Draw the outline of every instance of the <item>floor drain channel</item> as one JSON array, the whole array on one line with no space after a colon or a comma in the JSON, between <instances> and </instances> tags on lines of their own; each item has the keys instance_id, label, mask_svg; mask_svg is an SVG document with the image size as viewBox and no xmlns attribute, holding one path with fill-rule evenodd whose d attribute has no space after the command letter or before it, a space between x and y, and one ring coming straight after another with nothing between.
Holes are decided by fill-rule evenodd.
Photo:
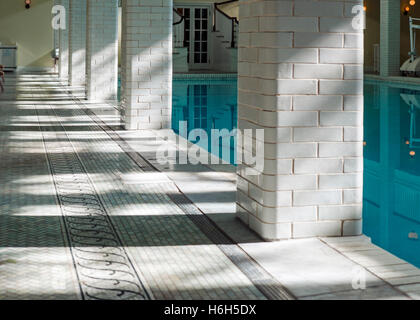
<instances>
[{"instance_id":1,"label":"floor drain channel","mask_svg":"<svg viewBox=\"0 0 420 320\"><path fill-rule=\"evenodd\" d=\"M150 298L132 264L93 186L70 141L63 132L60 136L55 132L51 131L46 127L41 127L46 151L51 172L55 185L64 220L73 258L80 283L82 294L85 299L128 300L145 300Z\"/></svg>"}]
</instances>

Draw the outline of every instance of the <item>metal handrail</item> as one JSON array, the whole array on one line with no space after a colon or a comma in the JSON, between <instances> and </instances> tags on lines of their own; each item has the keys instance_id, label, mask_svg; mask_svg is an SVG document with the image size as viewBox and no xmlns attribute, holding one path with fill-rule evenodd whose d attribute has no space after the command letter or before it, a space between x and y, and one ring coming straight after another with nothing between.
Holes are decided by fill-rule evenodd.
<instances>
[{"instance_id":1,"label":"metal handrail","mask_svg":"<svg viewBox=\"0 0 420 320\"><path fill-rule=\"evenodd\" d=\"M182 18L178 21L173 23L173 27L174 26L181 24L185 19L185 15L181 15L175 8L173 8L173 12L174 12L179 16ZM186 44L186 40L184 37L183 43L183 47L184 47L188 46ZM184 35L185 33L185 23L184 25Z\"/></svg>"},{"instance_id":2,"label":"metal handrail","mask_svg":"<svg viewBox=\"0 0 420 320\"><path fill-rule=\"evenodd\" d=\"M236 17L231 17L223 11L222 10L218 8L218 6L230 3L236 2L239 0L228 0L230 1L226 1L218 3L214 3L214 12L215 10L213 17L213 31L216 31L217 20L216 17L216 11L221 13L223 15L228 19L230 19L232 24L231 37L231 48L235 48L235 39L234 35L235 31L235 23L238 24L240 23Z\"/></svg>"},{"instance_id":3,"label":"metal handrail","mask_svg":"<svg viewBox=\"0 0 420 320\"><path fill-rule=\"evenodd\" d=\"M185 19L185 16L180 14L176 9L173 9L173 13L174 12L180 17L182 18L177 22L174 22L173 25L177 25L182 23Z\"/></svg>"}]
</instances>

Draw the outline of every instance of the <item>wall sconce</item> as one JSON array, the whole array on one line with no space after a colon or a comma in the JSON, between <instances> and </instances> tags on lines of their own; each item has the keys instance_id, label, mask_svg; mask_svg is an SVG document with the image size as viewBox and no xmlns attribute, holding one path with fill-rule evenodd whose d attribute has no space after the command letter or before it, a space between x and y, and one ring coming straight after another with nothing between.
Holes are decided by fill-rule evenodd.
<instances>
[{"instance_id":1,"label":"wall sconce","mask_svg":"<svg viewBox=\"0 0 420 320\"><path fill-rule=\"evenodd\" d=\"M26 9L30 9L31 3L33 1L29 0L25 0L25 7Z\"/></svg>"},{"instance_id":2,"label":"wall sconce","mask_svg":"<svg viewBox=\"0 0 420 320\"><path fill-rule=\"evenodd\" d=\"M411 0L407 3L410 5L405 5L403 9L403 13L404 15L408 15L409 12L416 3L416 1L415 0Z\"/></svg>"}]
</instances>

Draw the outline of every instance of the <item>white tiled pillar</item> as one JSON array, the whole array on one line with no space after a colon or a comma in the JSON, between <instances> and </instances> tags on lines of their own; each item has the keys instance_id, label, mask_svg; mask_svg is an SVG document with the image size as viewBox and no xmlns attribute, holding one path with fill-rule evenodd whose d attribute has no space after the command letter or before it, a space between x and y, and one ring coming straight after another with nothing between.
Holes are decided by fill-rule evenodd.
<instances>
[{"instance_id":1,"label":"white tiled pillar","mask_svg":"<svg viewBox=\"0 0 420 320\"><path fill-rule=\"evenodd\" d=\"M69 13L69 84L75 86L85 85L86 71L86 11L87 7L86 0L70 0Z\"/></svg>"},{"instance_id":2,"label":"white tiled pillar","mask_svg":"<svg viewBox=\"0 0 420 320\"><path fill-rule=\"evenodd\" d=\"M395 76L400 74L400 25L401 5L400 0L381 0L380 3L380 76Z\"/></svg>"},{"instance_id":3,"label":"white tiled pillar","mask_svg":"<svg viewBox=\"0 0 420 320\"><path fill-rule=\"evenodd\" d=\"M140 0L130 1L123 1L122 60L122 96L123 120L126 129L157 129L169 127L172 107L172 6L172 0Z\"/></svg>"},{"instance_id":4,"label":"white tiled pillar","mask_svg":"<svg viewBox=\"0 0 420 320\"><path fill-rule=\"evenodd\" d=\"M68 17L69 7L69 0L59 0L59 4L65 8L65 18L66 16L65 24L65 28L59 30L59 52L60 56L59 61L59 74L60 78L64 81L68 81L69 71L69 21Z\"/></svg>"},{"instance_id":5,"label":"white tiled pillar","mask_svg":"<svg viewBox=\"0 0 420 320\"><path fill-rule=\"evenodd\" d=\"M59 29L55 28L53 28L53 38L54 46L53 45L54 52L55 50L60 48L60 44ZM55 65L54 69L54 73L55 72L59 71L59 61L57 61L57 65ZM60 4L60 0L54 0L53 5L55 6Z\"/></svg>"},{"instance_id":6,"label":"white tiled pillar","mask_svg":"<svg viewBox=\"0 0 420 320\"><path fill-rule=\"evenodd\" d=\"M269 240L323 236L348 236L361 234L362 221L363 143L363 30L353 28L352 24L361 27L351 9L356 5L362 5L362 0L309 0L279 1L257 0L240 0L239 64L238 79L238 112L240 129L253 128L265 129L264 168L259 175L247 175L243 167L238 172L237 199L238 216L264 238Z\"/></svg>"},{"instance_id":7,"label":"white tiled pillar","mask_svg":"<svg viewBox=\"0 0 420 320\"><path fill-rule=\"evenodd\" d=\"M86 79L87 87L87 96L90 101L114 101L117 99L118 65L118 0L87 0L87 44L86 67L87 75Z\"/></svg>"}]
</instances>

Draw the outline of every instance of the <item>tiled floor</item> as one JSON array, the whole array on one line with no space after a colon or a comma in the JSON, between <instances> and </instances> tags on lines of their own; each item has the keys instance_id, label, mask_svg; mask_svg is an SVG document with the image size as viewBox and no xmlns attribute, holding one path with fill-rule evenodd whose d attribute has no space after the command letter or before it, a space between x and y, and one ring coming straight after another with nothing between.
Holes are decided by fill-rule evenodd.
<instances>
[{"instance_id":1,"label":"tiled floor","mask_svg":"<svg viewBox=\"0 0 420 320\"><path fill-rule=\"evenodd\" d=\"M0 298L33 299L75 298L94 299L262 299L287 296L277 282L247 256L237 245L225 238L200 211L182 196L172 181L142 160L134 161L111 136L95 123L51 76L36 77L20 75L15 78L8 77L8 92L1 103L0 198Z\"/></svg>"},{"instance_id":2,"label":"tiled floor","mask_svg":"<svg viewBox=\"0 0 420 320\"><path fill-rule=\"evenodd\" d=\"M6 93L0 97L0 299L293 299L401 299L420 298L420 270L374 246L366 237L310 239L265 243L234 218L235 174L230 166L160 165L156 159L156 151L162 142L155 131L120 131L118 114L112 106L83 103L77 99L81 89L70 89L60 85L54 75L17 75L7 77ZM356 289L352 288L365 282L367 288Z\"/></svg>"}]
</instances>

